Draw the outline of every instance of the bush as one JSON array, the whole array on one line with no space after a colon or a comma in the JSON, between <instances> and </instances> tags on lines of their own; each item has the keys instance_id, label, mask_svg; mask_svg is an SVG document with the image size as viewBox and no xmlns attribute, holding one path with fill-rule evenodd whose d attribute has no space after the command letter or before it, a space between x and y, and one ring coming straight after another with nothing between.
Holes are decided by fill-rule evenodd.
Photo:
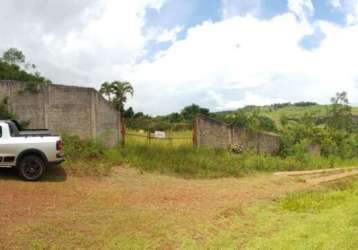
<instances>
[{"instance_id":1,"label":"bush","mask_svg":"<svg viewBox=\"0 0 358 250\"><path fill-rule=\"evenodd\" d=\"M246 128L253 130L269 131L274 132L272 131L277 131L277 127L272 119L266 116L260 114L258 110L257 110L250 113L242 111L240 111L234 114L227 115L222 118L218 117L219 119L231 124L231 125L235 127Z\"/></svg>"},{"instance_id":2,"label":"bush","mask_svg":"<svg viewBox=\"0 0 358 250\"><path fill-rule=\"evenodd\" d=\"M99 158L104 155L103 154L104 148L102 144L98 141L94 140L85 140L81 139L76 135L72 135L64 134L61 136L64 142L65 147L64 148L65 153L67 158L72 160L79 159L94 159Z\"/></svg>"},{"instance_id":3,"label":"bush","mask_svg":"<svg viewBox=\"0 0 358 250\"><path fill-rule=\"evenodd\" d=\"M7 97L1 100L0 101L0 119L3 120L11 119L15 119L15 114L13 114L13 113L9 111L8 106L8 99Z\"/></svg>"}]
</instances>

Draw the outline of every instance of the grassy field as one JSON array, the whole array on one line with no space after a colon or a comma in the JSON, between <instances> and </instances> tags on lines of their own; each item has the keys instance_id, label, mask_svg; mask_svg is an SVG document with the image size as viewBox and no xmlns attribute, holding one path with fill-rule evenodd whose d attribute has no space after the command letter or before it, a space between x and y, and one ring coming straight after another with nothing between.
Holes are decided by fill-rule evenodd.
<instances>
[{"instance_id":1,"label":"grassy field","mask_svg":"<svg viewBox=\"0 0 358 250\"><path fill-rule=\"evenodd\" d=\"M298 179L261 174L243 178L227 178L211 180L187 180L154 174L147 174L128 168L117 168L112 176L99 178L66 176L62 169L52 170L41 183L28 183L17 180L9 170L0 170L0 189L7 191L0 194L0 249L235 249L356 249L358 228L358 182L354 181L322 187L312 187Z\"/></svg>"},{"instance_id":2,"label":"grassy field","mask_svg":"<svg viewBox=\"0 0 358 250\"><path fill-rule=\"evenodd\" d=\"M191 130L177 131L165 131L166 135L166 138L164 139L153 138L153 136L149 136L147 131L127 130L126 133L126 142L132 144L143 144L166 145L176 146L185 145L193 145L193 131Z\"/></svg>"},{"instance_id":3,"label":"grassy field","mask_svg":"<svg viewBox=\"0 0 358 250\"><path fill-rule=\"evenodd\" d=\"M327 114L327 110L329 109L329 105L315 105L317 106L299 107L294 107L292 106L279 109L272 111L271 111L267 108L262 108L262 114L264 114L276 121L277 121L281 118L280 117L284 115L285 116L298 118L303 116L306 113L312 113L317 115L318 116L323 116ZM356 115L358 115L358 107L353 107L352 109L352 113Z\"/></svg>"}]
</instances>

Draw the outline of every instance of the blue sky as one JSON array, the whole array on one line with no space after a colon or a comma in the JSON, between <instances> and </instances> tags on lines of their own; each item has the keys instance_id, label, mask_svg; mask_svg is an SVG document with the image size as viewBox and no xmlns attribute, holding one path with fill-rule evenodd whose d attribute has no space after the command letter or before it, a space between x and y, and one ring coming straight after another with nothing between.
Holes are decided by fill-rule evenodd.
<instances>
[{"instance_id":1,"label":"blue sky","mask_svg":"<svg viewBox=\"0 0 358 250\"><path fill-rule=\"evenodd\" d=\"M10 47L20 48L42 73L57 83L99 88L103 81L123 80L130 81L135 89L135 96L127 103L136 110L156 115L179 111L183 106L196 103L214 110L234 109L250 104L263 105L277 102L314 101L327 104L336 91L348 91L351 103L358 104L358 73L355 60L358 56L358 0L130 0L69 0L55 1L39 0L35 1L3 0L0 4L0 32L8 35L0 37L0 52Z\"/></svg>"}]
</instances>

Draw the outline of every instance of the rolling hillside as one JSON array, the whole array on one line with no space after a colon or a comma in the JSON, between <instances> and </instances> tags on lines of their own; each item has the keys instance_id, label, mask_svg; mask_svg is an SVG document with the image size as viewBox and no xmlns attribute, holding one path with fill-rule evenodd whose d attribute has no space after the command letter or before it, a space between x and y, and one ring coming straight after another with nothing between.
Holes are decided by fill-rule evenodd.
<instances>
[{"instance_id":1,"label":"rolling hillside","mask_svg":"<svg viewBox=\"0 0 358 250\"><path fill-rule=\"evenodd\" d=\"M301 117L306 113L312 113L318 116L324 116L327 112L330 105L314 105L308 106L302 107L304 106L298 106L290 105L285 107L263 106L248 106L239 109L235 111L229 111L217 112L216 115L221 116L229 116L239 112L252 112L255 110L259 110L260 115L264 115L269 117L275 121L279 121L281 116L285 116L293 118L297 118ZM352 114L358 116L358 107L352 107Z\"/></svg>"}]
</instances>

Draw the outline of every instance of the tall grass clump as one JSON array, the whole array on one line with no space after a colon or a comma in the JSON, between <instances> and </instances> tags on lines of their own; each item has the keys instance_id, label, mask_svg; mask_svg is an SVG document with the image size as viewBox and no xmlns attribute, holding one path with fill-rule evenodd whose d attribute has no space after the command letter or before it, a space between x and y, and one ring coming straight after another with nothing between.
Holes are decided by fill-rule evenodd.
<instances>
[{"instance_id":1,"label":"tall grass clump","mask_svg":"<svg viewBox=\"0 0 358 250\"><path fill-rule=\"evenodd\" d=\"M105 152L106 150L104 146L101 142L96 140L91 140L81 139L75 135L62 134L61 136L64 142L64 151L66 160L64 164L66 170L73 174L80 175L109 175L113 167L112 162L108 160L105 156Z\"/></svg>"}]
</instances>

